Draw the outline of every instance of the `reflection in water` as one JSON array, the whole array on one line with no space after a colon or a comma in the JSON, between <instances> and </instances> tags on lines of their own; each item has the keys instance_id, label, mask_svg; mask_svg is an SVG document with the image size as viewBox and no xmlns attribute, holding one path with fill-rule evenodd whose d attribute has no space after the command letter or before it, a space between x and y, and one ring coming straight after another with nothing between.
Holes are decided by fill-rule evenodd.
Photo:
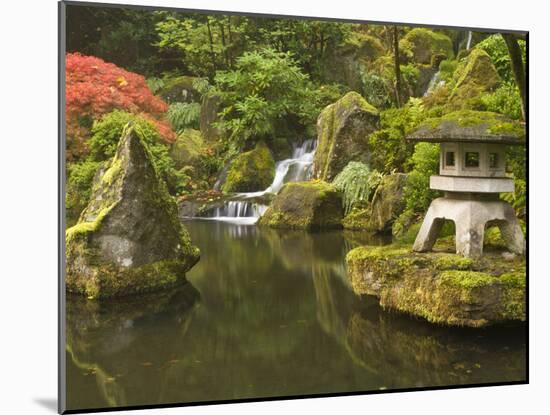
<instances>
[{"instance_id":1,"label":"reflection in water","mask_svg":"<svg viewBox=\"0 0 550 415\"><path fill-rule=\"evenodd\" d=\"M373 302L353 295L348 285L344 263L345 252L358 245L376 242L359 233L282 231L220 222L190 221L185 223L194 242L202 249L201 261L188 273L188 278L201 294L200 305L192 307L197 295L189 284L186 290L162 294L154 301L135 300L110 306L73 299L68 303L68 392L70 408L79 408L297 395L471 383L525 380L525 336L522 327L485 330L462 330L441 328L403 316L384 312Z\"/></svg>"}]
</instances>

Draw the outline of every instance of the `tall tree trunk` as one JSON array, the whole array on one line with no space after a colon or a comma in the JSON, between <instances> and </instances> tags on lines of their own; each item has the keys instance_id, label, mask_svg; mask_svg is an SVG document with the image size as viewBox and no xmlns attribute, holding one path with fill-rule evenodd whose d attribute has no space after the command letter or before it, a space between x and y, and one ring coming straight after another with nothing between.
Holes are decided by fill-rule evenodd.
<instances>
[{"instance_id":1,"label":"tall tree trunk","mask_svg":"<svg viewBox=\"0 0 550 415\"><path fill-rule=\"evenodd\" d=\"M206 22L208 33L209 38L210 50L211 58L213 67L212 70L212 74L214 74L216 69L216 62L214 49L213 44L213 38L211 29L208 16L207 18L206 16Z\"/></svg>"},{"instance_id":2,"label":"tall tree trunk","mask_svg":"<svg viewBox=\"0 0 550 415\"><path fill-rule=\"evenodd\" d=\"M225 35L225 31L223 23L223 21L220 21L219 25L221 34L222 45L223 53L226 62L226 66L229 67L229 57L227 49Z\"/></svg>"},{"instance_id":3,"label":"tall tree trunk","mask_svg":"<svg viewBox=\"0 0 550 415\"><path fill-rule=\"evenodd\" d=\"M397 107L401 107L401 102L402 98L401 91L402 91L401 82L400 60L399 53L399 47L398 30L397 26L393 26L393 38L394 60L394 65L396 81L395 86L395 91Z\"/></svg>"},{"instance_id":4,"label":"tall tree trunk","mask_svg":"<svg viewBox=\"0 0 550 415\"><path fill-rule=\"evenodd\" d=\"M233 42L231 26L231 16L228 16L228 36L229 44L228 57L229 55L230 68L232 68L234 63L233 53L231 49L233 48Z\"/></svg>"},{"instance_id":5,"label":"tall tree trunk","mask_svg":"<svg viewBox=\"0 0 550 415\"><path fill-rule=\"evenodd\" d=\"M502 33L501 34L505 41L507 46L511 61L511 67L514 74L515 80L519 90L521 99L521 110L523 119L525 119L526 96L527 92L526 89L525 68L523 62L521 49L520 48L516 37L511 34Z\"/></svg>"}]
</instances>

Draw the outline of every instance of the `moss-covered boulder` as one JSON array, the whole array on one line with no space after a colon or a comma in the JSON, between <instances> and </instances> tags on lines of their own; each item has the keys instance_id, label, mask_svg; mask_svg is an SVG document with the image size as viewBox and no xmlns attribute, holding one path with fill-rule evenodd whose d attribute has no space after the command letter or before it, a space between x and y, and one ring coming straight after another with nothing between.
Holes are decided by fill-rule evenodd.
<instances>
[{"instance_id":1,"label":"moss-covered boulder","mask_svg":"<svg viewBox=\"0 0 550 415\"><path fill-rule=\"evenodd\" d=\"M524 258L517 257L510 259L496 252L484 256L478 259L467 258L447 252L413 253L409 246L390 245L382 247L359 247L349 252L346 258L348 273L353 289L356 293L376 296L383 307L400 311L424 318L430 322L453 326L481 327L508 321L525 321L526 266Z\"/></svg>"},{"instance_id":2,"label":"moss-covered boulder","mask_svg":"<svg viewBox=\"0 0 550 415\"><path fill-rule=\"evenodd\" d=\"M449 99L449 106L454 109L459 109L476 108L483 93L493 91L499 84L501 80L495 67L489 55L481 49L473 49L466 59L461 62L454 73L451 85L453 85Z\"/></svg>"},{"instance_id":3,"label":"moss-covered boulder","mask_svg":"<svg viewBox=\"0 0 550 415\"><path fill-rule=\"evenodd\" d=\"M175 200L170 196L153 163L151 154L137 128L129 125L124 130L115 155L94 182L90 202L81 215L77 224L66 231L66 287L69 292L79 293L91 298L97 298L127 295L151 291L185 282L185 273L199 260L199 249L193 246L186 230L179 220Z\"/></svg>"},{"instance_id":4,"label":"moss-covered boulder","mask_svg":"<svg viewBox=\"0 0 550 415\"><path fill-rule=\"evenodd\" d=\"M200 100L200 95L193 85L194 82L200 78L189 76L179 76L177 77L165 80L163 85L158 94L169 104L177 102L187 103L192 102L196 102Z\"/></svg>"},{"instance_id":5,"label":"moss-covered boulder","mask_svg":"<svg viewBox=\"0 0 550 415\"><path fill-rule=\"evenodd\" d=\"M274 199L271 205L260 219L259 224L279 228L287 228L313 230L341 227L343 212L341 194L330 184L320 181L311 182L291 182L286 184Z\"/></svg>"},{"instance_id":6,"label":"moss-covered boulder","mask_svg":"<svg viewBox=\"0 0 550 415\"><path fill-rule=\"evenodd\" d=\"M205 141L209 142L217 140L221 137L221 130L215 126L215 123L219 121L218 113L220 110L220 97L216 95L208 95L203 98L201 105L200 122L200 131Z\"/></svg>"},{"instance_id":7,"label":"moss-covered boulder","mask_svg":"<svg viewBox=\"0 0 550 415\"><path fill-rule=\"evenodd\" d=\"M406 174L398 173L389 175L383 177L373 197L373 200L367 208L354 210L344 218L343 223L344 228L355 230L366 230L371 232L384 233L390 233L394 220L405 210L404 189L407 178Z\"/></svg>"},{"instance_id":8,"label":"moss-covered boulder","mask_svg":"<svg viewBox=\"0 0 550 415\"><path fill-rule=\"evenodd\" d=\"M440 33L424 28L414 28L405 35L399 42L399 47L404 57L416 63L425 64L432 64L432 59L436 59L442 60L444 56L448 58L454 58L452 40L444 34Z\"/></svg>"},{"instance_id":9,"label":"moss-covered boulder","mask_svg":"<svg viewBox=\"0 0 550 415\"><path fill-rule=\"evenodd\" d=\"M367 137L379 127L379 111L356 92L349 92L339 100L325 108L321 113L317 121L318 145L314 160L314 178L330 181L351 161L358 161L368 164L370 152Z\"/></svg>"},{"instance_id":10,"label":"moss-covered boulder","mask_svg":"<svg viewBox=\"0 0 550 415\"><path fill-rule=\"evenodd\" d=\"M177 169L180 169L189 165L195 165L199 158L200 157L204 142L200 131L192 129L186 129L181 133L179 134L176 140L172 145L170 151L170 155L174 161Z\"/></svg>"},{"instance_id":11,"label":"moss-covered boulder","mask_svg":"<svg viewBox=\"0 0 550 415\"><path fill-rule=\"evenodd\" d=\"M384 47L379 39L366 33L358 32L353 32L339 48L329 48L322 61L321 70L323 74L323 78L328 82L337 83L348 86L351 90L361 91L363 87L362 75L367 69L369 63L384 55L385 51Z\"/></svg>"},{"instance_id":12,"label":"moss-covered boulder","mask_svg":"<svg viewBox=\"0 0 550 415\"><path fill-rule=\"evenodd\" d=\"M408 175L399 173L384 176L373 197L371 208L371 215L369 223L369 229L378 232L391 232L391 228L394 221L405 209L404 190Z\"/></svg>"},{"instance_id":13,"label":"moss-covered boulder","mask_svg":"<svg viewBox=\"0 0 550 415\"><path fill-rule=\"evenodd\" d=\"M253 150L240 154L232 161L227 173L227 176L222 188L223 192L252 192L264 190L272 183L275 175L275 162L269 148L263 143L259 143Z\"/></svg>"}]
</instances>

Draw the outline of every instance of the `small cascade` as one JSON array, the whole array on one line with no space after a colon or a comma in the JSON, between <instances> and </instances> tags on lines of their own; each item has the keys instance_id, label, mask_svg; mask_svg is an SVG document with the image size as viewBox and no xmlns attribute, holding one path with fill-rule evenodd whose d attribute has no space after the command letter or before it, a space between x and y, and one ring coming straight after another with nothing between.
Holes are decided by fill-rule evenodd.
<instances>
[{"instance_id":1,"label":"small cascade","mask_svg":"<svg viewBox=\"0 0 550 415\"><path fill-rule=\"evenodd\" d=\"M276 170L274 179L272 183L267 189L258 192L240 193L234 195L234 199L227 201L221 206L211 211L206 218L213 220L230 221L247 224L253 224L260 218L268 207L257 200L267 193L278 193L286 182L305 181L310 179L312 174L313 160L316 149L317 143L316 139L307 139L299 146L295 147L291 158L280 161L276 163Z\"/></svg>"},{"instance_id":2,"label":"small cascade","mask_svg":"<svg viewBox=\"0 0 550 415\"><path fill-rule=\"evenodd\" d=\"M466 50L469 50L471 46L472 36L472 31L468 31L468 35L466 45Z\"/></svg>"},{"instance_id":3,"label":"small cascade","mask_svg":"<svg viewBox=\"0 0 550 415\"><path fill-rule=\"evenodd\" d=\"M443 86L446 82L440 78L440 71L437 71L432 77L423 95L424 97L428 95L439 86Z\"/></svg>"}]
</instances>

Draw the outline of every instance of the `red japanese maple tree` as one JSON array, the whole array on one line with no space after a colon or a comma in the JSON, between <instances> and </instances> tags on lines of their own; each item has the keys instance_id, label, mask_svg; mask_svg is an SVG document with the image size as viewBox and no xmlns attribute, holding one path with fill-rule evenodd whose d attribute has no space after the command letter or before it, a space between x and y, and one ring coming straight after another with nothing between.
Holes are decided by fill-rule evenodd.
<instances>
[{"instance_id":1,"label":"red japanese maple tree","mask_svg":"<svg viewBox=\"0 0 550 415\"><path fill-rule=\"evenodd\" d=\"M142 115L154 123L157 127L161 136L169 143L174 141L176 137L168 122L163 119L168 107L162 99L152 94L143 76L125 70L113 64L93 56L86 56L79 53L67 53L66 58L66 114L68 158L78 157L86 152L85 142L89 136L92 123L103 115L115 109L119 109Z\"/></svg>"}]
</instances>

